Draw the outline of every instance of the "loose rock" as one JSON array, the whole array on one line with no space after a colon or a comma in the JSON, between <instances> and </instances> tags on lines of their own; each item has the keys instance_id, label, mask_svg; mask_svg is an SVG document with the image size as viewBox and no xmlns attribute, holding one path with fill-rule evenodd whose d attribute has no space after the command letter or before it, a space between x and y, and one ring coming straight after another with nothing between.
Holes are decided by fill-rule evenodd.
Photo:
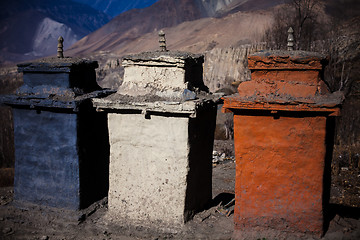
<instances>
[{"instance_id":1,"label":"loose rock","mask_svg":"<svg viewBox=\"0 0 360 240\"><path fill-rule=\"evenodd\" d=\"M4 233L2 234L7 234L11 232L12 232L12 228L8 227L4 228L2 232Z\"/></svg>"}]
</instances>

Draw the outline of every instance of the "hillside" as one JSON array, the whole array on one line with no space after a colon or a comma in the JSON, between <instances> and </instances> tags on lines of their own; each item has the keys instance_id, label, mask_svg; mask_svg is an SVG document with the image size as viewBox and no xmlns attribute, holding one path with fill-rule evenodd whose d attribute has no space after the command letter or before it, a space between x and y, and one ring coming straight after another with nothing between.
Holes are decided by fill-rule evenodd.
<instances>
[{"instance_id":1,"label":"hillside","mask_svg":"<svg viewBox=\"0 0 360 240\"><path fill-rule=\"evenodd\" d=\"M141 36L148 32L152 32L165 27L171 27L186 21L191 21L202 17L202 14L196 6L194 0L173 1L175 0L160 0L160 1L145 9L134 9L121 14L112 20L107 24L93 33L83 38L69 49L72 55L95 52L101 50L113 50L116 48L126 47L127 44L136 38Z\"/></svg>"},{"instance_id":2,"label":"hillside","mask_svg":"<svg viewBox=\"0 0 360 240\"><path fill-rule=\"evenodd\" d=\"M68 0L59 1L51 0L24 0L10 1L6 0L0 2L0 65L9 62L17 62L38 57L47 56L56 53L57 38L61 35L65 38L65 49L86 35L99 28L109 21L110 17L88 6Z\"/></svg>"},{"instance_id":3,"label":"hillside","mask_svg":"<svg viewBox=\"0 0 360 240\"><path fill-rule=\"evenodd\" d=\"M154 34L161 29L166 28L170 29L166 31L167 36L171 38L169 31L174 32L177 44L173 45L173 49L185 49L184 46L196 43L207 41L205 44L229 46L234 45L234 40L248 42L259 41L264 30L272 21L268 18L272 11L268 9L282 1L274 1L270 4L262 0L210 0L206 1L198 0L184 0L180 1L172 0L160 0L146 9L134 9L119 15L101 28L80 40L69 49L68 55L87 54L98 51L114 51L120 54L129 52L129 49L134 49L131 45L135 42L147 47L141 49L150 50L150 43L141 40L149 37L148 34ZM202 51L208 47L202 45L200 49L193 48L188 50L197 51ZM259 10L253 18L250 11L255 9ZM170 44L174 44L175 41L168 40ZM230 39L229 33L235 34ZM260 20L259 14L265 16ZM169 28L176 27L175 31Z\"/></svg>"},{"instance_id":4,"label":"hillside","mask_svg":"<svg viewBox=\"0 0 360 240\"><path fill-rule=\"evenodd\" d=\"M223 19L232 14L249 11L266 9L276 5L284 0L278 0L270 2L262 0L160 0L138 0L134 1L114 0L99 1L95 0L65 0L61 1L49 0L22 0L12 1L6 0L0 2L0 60L0 65L4 65L56 54L57 37L61 35L65 38L64 45L66 50L77 41L71 48L70 55L91 54L97 51L110 51L123 52L129 43L150 33L156 32L160 29L174 27L180 24L206 18ZM107 22L112 18L105 13L114 16L117 12L126 11ZM248 29L259 29L256 22ZM217 41L211 42L209 46L215 46ZM207 26L196 23L203 29ZM202 23L213 24L207 20ZM184 43L177 46L183 48ZM128 11L126 9L139 8ZM246 43L250 39L246 36ZM215 27L212 32L218 31ZM179 34L181 40L183 34ZM208 40L210 36L205 36ZM231 30L233 28L225 27Z\"/></svg>"},{"instance_id":5,"label":"hillside","mask_svg":"<svg viewBox=\"0 0 360 240\"><path fill-rule=\"evenodd\" d=\"M217 6L211 5L211 1L207 1L208 10L198 6L200 2L192 0L181 1L181 6L178 1L168 0L161 0L148 8L131 10L120 15L98 30L80 40L65 52L65 56L81 56L90 57L100 62L100 67L98 71L98 79L102 87L117 88L121 82L123 71L121 67L121 57L127 54L158 50L158 30L163 29L166 35L168 49L172 50L189 51L195 53L206 53L204 77L212 92L222 89L233 81L245 80L249 74L245 69L247 64L242 60L246 59L247 54L263 48L262 44L250 49L242 45L260 43L264 32L272 23L272 9L253 11L239 11L219 17L206 17L211 11L214 15L216 9L223 14L226 9L230 11L235 6L240 6L246 2L256 4L259 0L247 1L236 0L226 5L221 4ZM234 5L235 1L239 5ZM211 81L216 79L216 83Z\"/></svg>"},{"instance_id":6,"label":"hillside","mask_svg":"<svg viewBox=\"0 0 360 240\"><path fill-rule=\"evenodd\" d=\"M74 1L89 5L95 9L96 9L109 15L110 16L114 17L122 13L130 10L134 8L144 8L149 6L159 0L130 0L132 1L126 0L100 0L102 1L96 0L74 0Z\"/></svg>"}]
</instances>

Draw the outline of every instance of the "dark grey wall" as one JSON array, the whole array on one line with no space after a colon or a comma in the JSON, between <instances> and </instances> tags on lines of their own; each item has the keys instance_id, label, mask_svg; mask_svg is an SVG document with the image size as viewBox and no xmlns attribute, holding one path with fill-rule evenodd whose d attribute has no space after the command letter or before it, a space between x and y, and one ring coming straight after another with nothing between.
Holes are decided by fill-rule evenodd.
<instances>
[{"instance_id":1,"label":"dark grey wall","mask_svg":"<svg viewBox=\"0 0 360 240\"><path fill-rule=\"evenodd\" d=\"M15 173L14 188L16 201L27 201L37 204L55 207L62 207L72 209L78 209L79 205L79 166L77 148L77 115L24 109L13 109L14 118L15 152Z\"/></svg>"},{"instance_id":2,"label":"dark grey wall","mask_svg":"<svg viewBox=\"0 0 360 240\"><path fill-rule=\"evenodd\" d=\"M15 179L14 183L15 197L16 202L30 202L40 205L77 210L88 206L95 201L107 196L108 188L109 148L106 114L97 113L89 106L82 106L79 113L56 112L28 109L14 109L15 155Z\"/></svg>"}]
</instances>

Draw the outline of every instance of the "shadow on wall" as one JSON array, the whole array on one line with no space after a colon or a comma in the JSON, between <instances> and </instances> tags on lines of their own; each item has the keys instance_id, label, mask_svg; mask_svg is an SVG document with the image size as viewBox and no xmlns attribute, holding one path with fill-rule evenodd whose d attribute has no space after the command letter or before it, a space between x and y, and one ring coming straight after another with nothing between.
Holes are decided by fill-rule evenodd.
<instances>
[{"instance_id":1,"label":"shadow on wall","mask_svg":"<svg viewBox=\"0 0 360 240\"><path fill-rule=\"evenodd\" d=\"M188 186L186 194L185 205L186 213L185 220L192 218L196 211L200 211L208 205L212 198L212 153L214 141L214 137L216 114L216 106L212 105L211 107L198 112L196 118L190 118L189 129L189 140L190 144L189 161L189 167L190 171L187 177Z\"/></svg>"},{"instance_id":2,"label":"shadow on wall","mask_svg":"<svg viewBox=\"0 0 360 240\"><path fill-rule=\"evenodd\" d=\"M85 107L89 109L80 112L78 119L78 144L80 176L80 193L81 197L80 208L86 208L94 202L100 200L108 195L109 185L109 153L110 149L109 142L109 138L107 122L107 113L97 113L90 103Z\"/></svg>"},{"instance_id":3,"label":"shadow on wall","mask_svg":"<svg viewBox=\"0 0 360 240\"><path fill-rule=\"evenodd\" d=\"M15 160L14 147L14 137L13 130L14 132L13 122L13 118L12 111L10 107L1 106L0 109L0 167L0 187L13 186L14 176L14 164Z\"/></svg>"}]
</instances>

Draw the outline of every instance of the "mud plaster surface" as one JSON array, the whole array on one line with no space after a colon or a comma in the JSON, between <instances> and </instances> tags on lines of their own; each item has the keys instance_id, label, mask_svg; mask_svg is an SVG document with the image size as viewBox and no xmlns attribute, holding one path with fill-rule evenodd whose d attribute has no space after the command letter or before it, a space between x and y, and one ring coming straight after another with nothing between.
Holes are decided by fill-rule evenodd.
<instances>
[{"instance_id":1,"label":"mud plaster surface","mask_svg":"<svg viewBox=\"0 0 360 240\"><path fill-rule=\"evenodd\" d=\"M110 183L109 194L109 212L114 218L119 217L127 219L127 221L140 221L145 223L157 221L164 225L181 225L184 219L185 195L187 184L186 180L188 163L187 158L189 150L187 144L187 129L189 120L186 118L167 118L156 116L151 116L151 119L145 119L141 114L108 114L109 128L109 137L111 146L110 155L110 174L109 179ZM170 205L166 208L162 207L167 204Z\"/></svg>"}]
</instances>

